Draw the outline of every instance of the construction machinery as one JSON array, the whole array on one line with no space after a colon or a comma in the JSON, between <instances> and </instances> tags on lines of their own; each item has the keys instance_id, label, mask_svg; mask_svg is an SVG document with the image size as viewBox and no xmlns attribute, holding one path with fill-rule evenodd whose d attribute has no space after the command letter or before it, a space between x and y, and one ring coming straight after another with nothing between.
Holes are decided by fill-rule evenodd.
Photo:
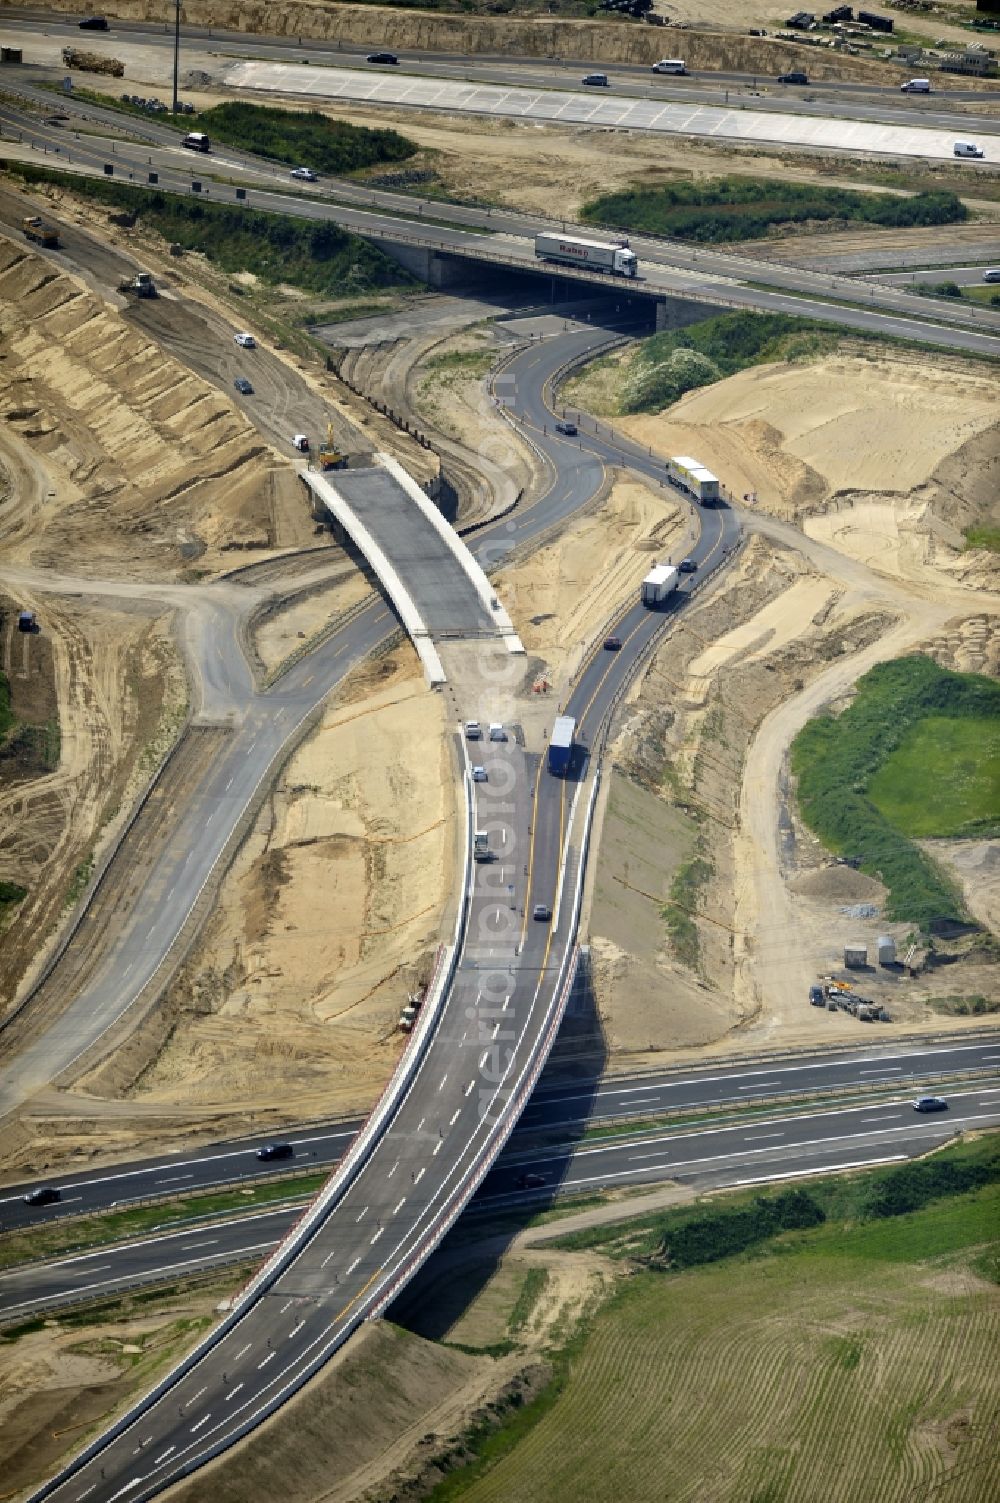
<instances>
[{"instance_id":1,"label":"construction machinery","mask_svg":"<svg viewBox=\"0 0 1000 1503\"><path fill-rule=\"evenodd\" d=\"M158 294L152 275L147 272L141 272L130 278L126 278L118 284L118 292L125 294L131 294L139 298L156 298Z\"/></svg>"},{"instance_id":2,"label":"construction machinery","mask_svg":"<svg viewBox=\"0 0 1000 1503\"><path fill-rule=\"evenodd\" d=\"M59 234L56 227L37 216L31 216L22 220L22 228L25 235L28 240L46 247L55 248L59 246Z\"/></svg>"},{"instance_id":3,"label":"construction machinery","mask_svg":"<svg viewBox=\"0 0 1000 1503\"><path fill-rule=\"evenodd\" d=\"M347 468L347 457L339 448L335 440L334 426L332 422L328 424L326 440L320 445L318 451L319 467L323 472Z\"/></svg>"},{"instance_id":4,"label":"construction machinery","mask_svg":"<svg viewBox=\"0 0 1000 1503\"><path fill-rule=\"evenodd\" d=\"M118 59L88 52L72 47L65 47L62 51L63 64L68 68L118 77L124 76L125 63Z\"/></svg>"}]
</instances>

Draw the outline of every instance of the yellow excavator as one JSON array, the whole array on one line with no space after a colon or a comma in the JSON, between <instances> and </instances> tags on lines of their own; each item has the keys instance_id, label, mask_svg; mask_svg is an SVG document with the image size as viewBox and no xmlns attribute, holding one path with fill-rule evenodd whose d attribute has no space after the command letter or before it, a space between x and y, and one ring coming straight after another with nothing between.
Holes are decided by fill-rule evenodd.
<instances>
[{"instance_id":1,"label":"yellow excavator","mask_svg":"<svg viewBox=\"0 0 1000 1503\"><path fill-rule=\"evenodd\" d=\"M347 467L347 457L337 446L334 435L334 426L332 422L328 424L326 440L320 446L318 452L319 467L322 471L339 470Z\"/></svg>"}]
</instances>

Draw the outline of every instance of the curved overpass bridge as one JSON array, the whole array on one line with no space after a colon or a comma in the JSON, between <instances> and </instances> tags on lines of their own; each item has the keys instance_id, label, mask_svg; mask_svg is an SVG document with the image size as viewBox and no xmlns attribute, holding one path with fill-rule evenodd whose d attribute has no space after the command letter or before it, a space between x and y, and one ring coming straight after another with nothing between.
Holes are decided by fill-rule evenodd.
<instances>
[{"instance_id":1,"label":"curved overpass bridge","mask_svg":"<svg viewBox=\"0 0 1000 1503\"><path fill-rule=\"evenodd\" d=\"M329 1359L361 1321L381 1314L452 1224L497 1157L529 1096L555 1037L576 966L576 923L598 767L587 765L577 781L552 778L544 769L541 752L516 733L483 749L490 781L474 784L463 766L467 830L488 824L498 860L474 866L469 838L454 948L446 948L418 1026L387 1092L324 1191L243 1293L219 1328L145 1398L34 1496L74 1500L148 1499L219 1454L281 1406ZM598 440L569 443L543 435L536 440L553 465L554 479L545 497L519 519L487 530L476 540L480 556L492 562L515 542L549 530L589 500L603 480L605 458L619 459ZM584 666L565 707L593 745L629 679L669 617L629 605L613 621L625 644L616 656L594 653ZM536 428L545 426L545 384L567 358L592 346L599 338L590 330L530 352L518 374L519 404ZM720 563L739 537L732 511L706 511L697 553L708 570ZM546 903L556 915L551 923L531 920L532 904ZM636 460L636 467L662 479L662 463ZM680 593L671 609L682 610L687 596Z\"/></svg>"}]
</instances>

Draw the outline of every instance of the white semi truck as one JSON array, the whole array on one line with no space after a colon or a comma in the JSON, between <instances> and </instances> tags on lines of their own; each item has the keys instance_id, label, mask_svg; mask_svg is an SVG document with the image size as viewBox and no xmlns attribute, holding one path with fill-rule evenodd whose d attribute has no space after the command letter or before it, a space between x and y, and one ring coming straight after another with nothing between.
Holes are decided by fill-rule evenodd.
<instances>
[{"instance_id":1,"label":"white semi truck","mask_svg":"<svg viewBox=\"0 0 1000 1503\"><path fill-rule=\"evenodd\" d=\"M636 277L639 263L634 253L623 245L551 233L538 233L535 238L535 254L539 259L577 266L627 277Z\"/></svg>"},{"instance_id":2,"label":"white semi truck","mask_svg":"<svg viewBox=\"0 0 1000 1503\"><path fill-rule=\"evenodd\" d=\"M699 504L709 506L718 504L720 497L720 483L717 477L697 460L689 456L677 456L669 459L666 466L668 478L672 483L692 496Z\"/></svg>"},{"instance_id":3,"label":"white semi truck","mask_svg":"<svg viewBox=\"0 0 1000 1503\"><path fill-rule=\"evenodd\" d=\"M641 587L641 603L648 608L655 609L662 605L677 586L679 575L676 567L668 565L655 565L643 580Z\"/></svg>"}]
</instances>

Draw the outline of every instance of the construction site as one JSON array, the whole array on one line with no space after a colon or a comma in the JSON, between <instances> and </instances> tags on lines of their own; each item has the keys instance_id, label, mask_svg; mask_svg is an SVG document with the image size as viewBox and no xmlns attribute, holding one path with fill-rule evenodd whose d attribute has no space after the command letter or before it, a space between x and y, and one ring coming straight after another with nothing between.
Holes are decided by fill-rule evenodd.
<instances>
[{"instance_id":1,"label":"construction site","mask_svg":"<svg viewBox=\"0 0 1000 1503\"><path fill-rule=\"evenodd\" d=\"M619 622L653 564L689 559L710 515L659 474L668 456L693 456L719 479L741 541L672 619L623 686L605 735L578 926L587 951L587 997L557 1042L545 1081L632 1080L753 1060L973 1040L995 1028L1000 1004L1000 810L959 834L913 836L962 915L936 927L902 911L884 872L821 839L800 804L792 743L815 718L844 715L870 669L915 655L966 678L1000 679L1000 444L995 359L844 328L695 387L660 409L628 412L623 398L651 332L598 287L501 275L436 289L413 276L322 294L187 250L67 179L26 178L27 145L5 134L0 206L0 1063L23 1083L5 1104L0 1173L12 1187L242 1138L279 1139L305 1125L367 1117L395 1072L436 969L463 878L465 816L454 707L476 670L451 648L452 697L434 688L372 561L301 482L304 471L336 483L394 461L471 547L485 528L509 528L484 569L523 646L517 735L532 746L593 664L620 651ZM426 1496L445 1473L416 1466L422 1435L460 1436L489 1405L528 1404L544 1389L552 1341L601 1304L618 1276L597 1253L545 1254L520 1245L462 1305L449 1306L447 1263L433 1266L440 1329L373 1323L306 1393L299 1501ZM478 118L372 105L350 109L351 124L403 131L418 149L406 170L462 211L480 195L500 212L576 216L595 190L729 174L862 188L874 165L847 155ZM88 1326L41 1319L0 1357L0 1405L12 1494L25 1497L64 1461L74 1428L87 1437L177 1360L247 1276L246 1261ZM693 69L777 72L792 44L745 33L777 24L759 5L670 4L665 28L527 16L444 15L304 3L251 9L256 33L432 51L641 66L681 48ZM146 988L51 1078L32 1062L121 938L123 915L198 814L207 776L231 762L241 808ZM963 224L894 231L800 223L725 251L829 280L988 263L1000 244L997 183L945 162L913 161L904 191L956 191L970 211ZM96 88L141 85L145 40L81 32L85 49L43 39ZM372 1414L318 1487L321 1426L353 1427L392 1367L413 1426ZM586 503L521 541L516 529L559 490L555 423L567 424L565 473L597 477ZM511 369L573 338L580 347L544 379L545 421L522 408ZM262 1498L275 1481L256 1439L233 1475L214 1462L212 1497ZM867 86L884 60L867 49L809 55L812 78ZM500 1317L527 1278L546 1290L516 1342ZM964 19L906 14L906 30L965 46ZM190 27L250 29L242 10L184 6ZM229 98L216 79L191 75L184 92L202 112ZM373 651L342 647L366 611L384 621ZM705 270L693 321L727 312ZM241 771L242 746L271 737L262 773ZM696 1191L680 1181L636 1200L685 1203ZM625 1185L601 1187L607 1219L622 1214ZM195 1475L170 1494L196 1502L210 1484ZM211 191L230 191L220 144ZM129 22L160 19L131 4Z\"/></svg>"}]
</instances>

